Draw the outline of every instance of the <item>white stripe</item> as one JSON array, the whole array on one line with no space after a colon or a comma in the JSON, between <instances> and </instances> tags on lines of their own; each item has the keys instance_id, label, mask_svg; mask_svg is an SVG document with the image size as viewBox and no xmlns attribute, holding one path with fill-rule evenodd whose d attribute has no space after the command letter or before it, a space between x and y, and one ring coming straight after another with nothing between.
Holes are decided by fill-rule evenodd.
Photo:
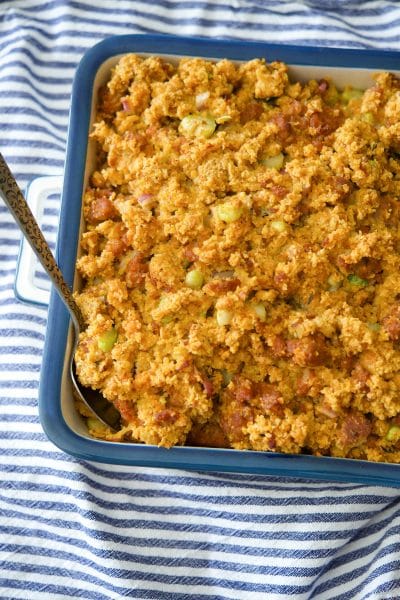
<instances>
[{"instance_id":1,"label":"white stripe","mask_svg":"<svg viewBox=\"0 0 400 600\"><path fill-rule=\"evenodd\" d=\"M362 562L356 561L352 561L349 566L348 564L341 568L340 573L341 576L352 573L352 576L349 576L349 581L343 584L336 585L330 590L324 593L324 600L339 598L345 593L355 589L356 587L360 585L362 590L363 596L366 597L367 591L364 586L372 572L381 567L386 563L394 561L394 562L398 562L398 552L395 553L392 553L380 558L373 557L373 562L369 569L365 569L364 573L356 577L354 574L355 569L359 566L365 566L365 556ZM374 590L378 584L373 577L370 585ZM387 581L391 581L391 576L387 574L382 576ZM333 574L329 573L329 577L327 581L334 578ZM371 556L368 560L372 560Z\"/></svg>"},{"instance_id":2,"label":"white stripe","mask_svg":"<svg viewBox=\"0 0 400 600\"><path fill-rule=\"evenodd\" d=\"M43 340L39 339L39 337L27 337L21 334L22 335L11 335L4 337L0 336L0 348L7 348L20 346L23 353L23 347L33 347L41 350L43 347ZM19 356L17 352L16 357Z\"/></svg>"},{"instance_id":3,"label":"white stripe","mask_svg":"<svg viewBox=\"0 0 400 600\"><path fill-rule=\"evenodd\" d=\"M191 504L194 509L199 507L198 496L202 497L200 506L203 508L207 506L216 510L232 510L238 514L247 514L250 505L252 508L252 514L265 514L265 508L269 505L268 500L263 501L265 495L272 492L265 490L259 490L253 485L249 488L239 488L218 486L218 479L212 487L198 485L188 486L178 482L170 482L172 493L182 493L186 497L175 500ZM279 494L280 503L275 505L271 502L272 510L284 514L291 511L297 515L301 506L302 514L317 512L326 513L332 508L329 503L322 502L327 498L327 491L303 491L303 499L315 500L319 495L321 501L311 506L292 503L287 505L287 500L293 499L293 491L286 490L282 484ZM381 488L367 487L362 489L362 494L367 497L379 495L384 499L378 504L374 503L366 503L362 505L366 511L375 509L379 504L382 511L386 508L386 504L398 496L398 491L393 488ZM132 503L132 496L124 493L124 488L128 486L129 482L110 480L109 475L98 475L84 468L82 472L96 486L113 487L117 485L120 489L119 498ZM42 458L39 465L43 468L51 468L57 470L58 474L51 475L43 474L46 481L55 485L65 485L64 469L59 463L55 463L50 459ZM335 495L336 506L332 509L343 513L348 506L349 495L357 495L358 491L349 491L344 488L342 493L338 492ZM135 479L135 495L141 498L141 493L151 490L156 490L158 484L153 480L147 480ZM110 492L94 489L95 496L111 503L115 500L115 492ZM215 502L206 503L211 491L213 498L229 498L231 503L221 505ZM71 489L81 489L82 482L71 479L68 484ZM16 457L12 459L16 465L25 466L23 457ZM253 507L252 499L262 501L261 505ZM8 458L0 456L0 464L7 464ZM245 500L247 504L239 505L239 499ZM116 467L116 475L120 472L121 467ZM165 502L165 498L160 498L161 505ZM195 479L195 475L190 474L186 475ZM106 465L102 465L102 469L107 469ZM34 476L40 478L41 473Z\"/></svg>"},{"instance_id":4,"label":"white stripe","mask_svg":"<svg viewBox=\"0 0 400 600\"><path fill-rule=\"evenodd\" d=\"M244 490L233 495L231 490L216 487L212 487L213 498L230 498L230 502L222 504L208 500L210 496L210 489L199 486L192 489L182 486L171 491L171 498L162 494L159 498L148 496L146 492L157 490L157 484L153 481L135 481L135 497L124 493L123 482L114 483L107 480L103 482L89 473L85 475L95 486L93 493L100 500L107 502L111 506L116 502L123 502L135 503L135 498L146 503L148 507L163 508L168 500L173 503L183 503L188 507L195 509L202 508L217 512L221 511L238 515L248 515L250 506L252 516L264 516L266 507L276 515L288 514L297 515L300 509L302 516L316 514L346 514L349 503L339 497L335 506L322 501L317 504L287 503L291 496L283 489L280 495L282 504L270 503L263 501L263 495L256 496L256 490ZM36 479L44 484L59 486L65 486L65 480L64 471L60 465L42 458L39 465L43 468L54 469L59 472L55 474L42 473L35 473ZM357 506L359 512L372 512L378 505L384 510L386 502L390 502L390 497L378 504L367 503ZM82 482L68 478L68 486L73 490L81 490ZM109 491L100 489L96 486L109 487L120 487L117 499L115 490ZM24 466L23 457L15 457L12 461L17 465ZM0 464L8 464L8 457L0 457ZM175 494L182 494L182 497L175 497ZM312 499L312 493L308 497Z\"/></svg>"},{"instance_id":5,"label":"white stripe","mask_svg":"<svg viewBox=\"0 0 400 600\"><path fill-rule=\"evenodd\" d=\"M11 448L10 444L10 440L6 438L4 439L0 439L0 449L8 451L12 448L16 452L22 452L28 455L36 450L36 451L47 452L50 456L53 454L58 454L62 451L58 450L43 434L43 439L32 442L32 440L19 439ZM37 393L33 397L24 396L28 401L36 399ZM66 470L68 467L68 463L66 458L64 463ZM16 455L12 457L12 463L18 456ZM42 458L38 459L34 458L39 462ZM56 464L62 461L55 461Z\"/></svg>"},{"instance_id":6,"label":"white stripe","mask_svg":"<svg viewBox=\"0 0 400 600\"><path fill-rule=\"evenodd\" d=\"M82 548L74 549L63 543L53 544L46 539L45 549L69 552L78 555L71 559L52 556L51 561L52 568L63 568L71 570L77 569L90 576L95 577L104 583L115 584L115 579L111 576L86 564L79 567L76 561L77 556L95 563L100 559ZM203 567L193 567L188 564L181 566L176 565L176 559L180 558L176 554L171 561L171 555L168 557L173 565L173 576L179 578L185 577L202 579L211 578L217 580L222 578L228 582L254 583L254 573L248 573L234 569L234 562L231 569L224 570L208 566L206 573ZM125 561L121 559L111 560L101 557L101 561L103 569L130 569L142 574L148 573L156 573L157 577L172 577L170 565L165 566L160 564L152 565L143 564L140 560ZM13 563L21 565L28 562L39 565L43 564L43 557L25 552L13 556ZM260 587L275 583L276 575L257 573L257 583ZM305 585L305 578L286 575L286 585ZM30 546L34 550L30 540L15 535L16 539L13 543ZM120 577L119 581L121 586L127 585L130 577L124 578ZM7 553L0 552L0 561L7 559ZM167 581L163 581L161 585L170 586ZM52 575L45 575L51 579Z\"/></svg>"},{"instance_id":7,"label":"white stripe","mask_svg":"<svg viewBox=\"0 0 400 600\"><path fill-rule=\"evenodd\" d=\"M37 366L41 365L41 356L29 353L23 354L17 353L19 354L11 353L0 353L0 364L11 364L15 363L16 359L18 359L18 365L33 365Z\"/></svg>"},{"instance_id":8,"label":"white stripe","mask_svg":"<svg viewBox=\"0 0 400 600\"><path fill-rule=\"evenodd\" d=\"M47 585L59 586L63 586L77 590L84 590L92 592L96 592L96 587L92 584L83 580L84 579L75 580L69 576L57 576L49 574L46 574L45 579ZM26 582L28 574L23 571L19 572L12 570L3 569L5 579L9 578L11 581L18 582ZM40 584L40 587L44 586L43 575L39 573L29 572L29 581ZM28 564L35 564L32 555L27 563ZM30 590L29 595L30 598L35 597L30 594L37 594ZM20 596L26 598L28 596Z\"/></svg>"},{"instance_id":9,"label":"white stripe","mask_svg":"<svg viewBox=\"0 0 400 600\"><path fill-rule=\"evenodd\" d=\"M49 518L47 514L42 515L40 511L33 511L15 506L11 509L22 515L28 513L30 520L39 512L38 516L41 520L37 524L33 523L32 528L38 527L56 535L61 535L67 531L76 539L87 543L91 546L99 549L104 548L104 541L99 544L95 541L96 537L89 537L87 530L100 537L106 534L113 534L121 537L123 541L118 543L107 540L107 548L116 552L122 552L127 543L126 538L140 539L144 542L150 538L157 542L157 547L141 545L137 546L137 552L151 555L162 551L162 544L166 545L171 553L170 543L184 543L188 542L210 546L234 546L239 549L233 556L247 555L252 562L254 557L248 553L248 548L261 551L293 550L294 545L299 551L304 552L311 550L331 550L344 543L344 539L334 540L295 540L265 539L261 534L257 540L255 536L247 536L238 528L232 528L232 535L228 537L208 530L200 531L197 521L192 522L198 527L195 533L178 530L179 520L174 521L175 530L169 528L165 530L150 526L146 529L138 527L131 531L99 521L87 520L80 515L58 512L53 518ZM29 520L19 517L8 517L9 526L17 528L29 526ZM213 548L207 552L213 556L227 556L231 553L224 552ZM74 518L78 520L79 528L71 530L69 524ZM0 501L0 505L4 511L10 510L10 505ZM172 552L183 552L186 556L187 548L180 549L173 547ZM293 557L287 559L289 565L293 565ZM271 524L266 524L265 529L271 529ZM50 523L43 523L43 519L49 519ZM141 514L135 518L141 521ZM282 532L277 530L276 535ZM133 549L128 546L129 552ZM81 531L84 526L86 531Z\"/></svg>"},{"instance_id":10,"label":"white stripe","mask_svg":"<svg viewBox=\"0 0 400 600\"><path fill-rule=\"evenodd\" d=\"M18 382L23 381L38 381L39 377L38 373L26 371L16 371L10 370L6 372L0 370L0 382L8 382L11 387L18 387ZM8 388L2 387L3 390Z\"/></svg>"},{"instance_id":11,"label":"white stripe","mask_svg":"<svg viewBox=\"0 0 400 600\"><path fill-rule=\"evenodd\" d=\"M37 406L19 405L13 405L15 406L9 404L5 405L3 403L2 408L2 414L5 415L22 416L26 416L37 417ZM17 464L13 457L13 464ZM11 457L8 457L8 465Z\"/></svg>"},{"instance_id":12,"label":"white stripe","mask_svg":"<svg viewBox=\"0 0 400 600\"><path fill-rule=\"evenodd\" d=\"M261 524L256 522L231 521L228 514L226 518L209 515L197 515L190 516L192 522L205 528L214 527L230 528L234 531L243 530L247 532L260 532L263 528ZM63 499L58 492L53 492L26 490L18 489L18 499L32 502L32 504L38 501L53 503L56 499L62 504ZM264 524L268 528L273 527L275 532L283 532L290 530L291 534L303 532L307 526L305 523L296 523L291 519L288 523L282 522L275 522L273 510L268 515L272 522ZM177 523L188 524L188 517L183 514L172 515L162 512L162 522L171 525ZM137 517L151 528L154 521L160 520L160 515L140 511ZM63 519L61 513L50 508L40 507L39 512L40 516L52 519ZM335 522L335 532L349 532L350 539L353 525L348 522ZM79 498L66 500L67 504L71 502L78 508L84 511L87 507L87 501ZM314 526L322 532L331 530L322 519L316 519ZM99 518L111 516L107 509L97 505L94 509ZM128 521L126 515L120 516L117 511L113 518L119 527ZM14 493L6 490L2 493L4 498L13 498ZM81 521L90 529L90 521L86 517L80 516ZM14 478L12 473L8 473L10 481L19 481L19 476L17 472ZM110 507L116 509L120 498L117 502L111 503ZM135 510L135 502L130 501L131 510ZM357 525L361 526L363 522L357 521ZM179 511L183 512L184 507L179 507ZM137 505L145 503L138 500ZM304 545L309 547L309 540ZM34 515L37 511L36 509L32 509ZM26 423L21 423L20 426L26 426ZM159 533L156 527L157 537L159 537ZM300 546L301 542L295 542ZM365 522L369 519L367 515Z\"/></svg>"},{"instance_id":13,"label":"white stripe","mask_svg":"<svg viewBox=\"0 0 400 600\"><path fill-rule=\"evenodd\" d=\"M11 422L7 422L6 431L8 434L13 433L42 433L42 430L39 424L35 423L31 423L19 422L15 423ZM4 395L12 397L12 392L15 392L19 389L17 388L3 391ZM21 388L17 397L19 397L23 395L28 396L27 392L29 391Z\"/></svg>"}]
</instances>

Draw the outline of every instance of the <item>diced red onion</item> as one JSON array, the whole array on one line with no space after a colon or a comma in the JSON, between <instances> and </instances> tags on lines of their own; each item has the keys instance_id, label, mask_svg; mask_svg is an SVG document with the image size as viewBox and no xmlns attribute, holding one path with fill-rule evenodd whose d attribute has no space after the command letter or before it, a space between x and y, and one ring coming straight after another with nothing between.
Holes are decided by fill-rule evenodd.
<instances>
[{"instance_id":1,"label":"diced red onion","mask_svg":"<svg viewBox=\"0 0 400 600\"><path fill-rule=\"evenodd\" d=\"M209 379L205 378L202 381L203 386L207 397L211 397L213 395L214 391L213 385L211 381Z\"/></svg>"},{"instance_id":2,"label":"diced red onion","mask_svg":"<svg viewBox=\"0 0 400 600\"><path fill-rule=\"evenodd\" d=\"M129 112L131 109L130 103L129 99L123 99L121 103L122 103L122 107L124 111Z\"/></svg>"},{"instance_id":3,"label":"diced red onion","mask_svg":"<svg viewBox=\"0 0 400 600\"><path fill-rule=\"evenodd\" d=\"M323 79L321 79L318 84L318 88L321 93L322 93L326 92L329 87L329 84L327 80Z\"/></svg>"}]
</instances>

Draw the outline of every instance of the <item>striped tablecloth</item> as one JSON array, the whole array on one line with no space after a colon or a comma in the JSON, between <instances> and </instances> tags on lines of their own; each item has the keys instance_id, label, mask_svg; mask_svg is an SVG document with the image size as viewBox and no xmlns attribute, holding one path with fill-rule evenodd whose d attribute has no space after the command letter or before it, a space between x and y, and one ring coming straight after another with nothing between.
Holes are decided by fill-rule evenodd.
<instances>
[{"instance_id":1,"label":"striped tablecloth","mask_svg":"<svg viewBox=\"0 0 400 600\"><path fill-rule=\"evenodd\" d=\"M45 437L38 421L37 404L38 382L46 322L46 309L23 305L14 298L13 287L20 235L5 207L0 205L0 593L1 599L54 600L63 598L112 599L120 598L257 600L296 599L400 599L400 493L398 489L265 478L258 476L207 474L110 466L80 462L58 451ZM85 50L108 35L155 32L362 48L373 47L400 50L400 5L398 1L311 0L306 2L266 0L107 1L19 0L0 2L0 148L23 188L38 175L62 175L71 84L75 67ZM43 230L52 237L57 226L57 205L46 214Z\"/></svg>"}]
</instances>

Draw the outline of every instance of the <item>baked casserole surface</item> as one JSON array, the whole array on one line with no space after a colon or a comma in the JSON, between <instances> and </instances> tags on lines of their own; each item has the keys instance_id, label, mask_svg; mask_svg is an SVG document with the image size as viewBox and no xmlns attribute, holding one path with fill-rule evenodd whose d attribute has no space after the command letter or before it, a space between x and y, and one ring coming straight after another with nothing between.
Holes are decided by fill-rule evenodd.
<instances>
[{"instance_id":1,"label":"baked casserole surface","mask_svg":"<svg viewBox=\"0 0 400 600\"><path fill-rule=\"evenodd\" d=\"M328 78L302 83L290 80L286 64L258 59L245 63L187 58L174 65L158 57L142 58L130 53L120 60L100 93L92 136L97 145L97 165L83 199L85 225L77 267L84 285L74 294L88 324L81 336L75 361L80 382L99 390L120 410L124 427L116 433L99 423L78 405L92 435L106 440L139 442L163 446L192 445L357 458L400 463L400 232L400 80L388 73L378 74L369 90L339 89Z\"/></svg>"}]
</instances>

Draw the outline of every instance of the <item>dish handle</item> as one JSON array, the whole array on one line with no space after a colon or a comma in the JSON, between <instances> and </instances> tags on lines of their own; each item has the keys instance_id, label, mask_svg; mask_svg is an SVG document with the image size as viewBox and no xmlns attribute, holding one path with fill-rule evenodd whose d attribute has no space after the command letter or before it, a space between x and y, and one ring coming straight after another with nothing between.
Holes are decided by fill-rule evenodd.
<instances>
[{"instance_id":1,"label":"dish handle","mask_svg":"<svg viewBox=\"0 0 400 600\"><path fill-rule=\"evenodd\" d=\"M26 199L50 247L54 254L58 224L61 188L62 188L62 176L45 176L34 179L27 188ZM44 271L26 239L22 237L17 261L14 288L15 296L19 301L40 306L47 306L49 302L51 285L48 276Z\"/></svg>"}]
</instances>

